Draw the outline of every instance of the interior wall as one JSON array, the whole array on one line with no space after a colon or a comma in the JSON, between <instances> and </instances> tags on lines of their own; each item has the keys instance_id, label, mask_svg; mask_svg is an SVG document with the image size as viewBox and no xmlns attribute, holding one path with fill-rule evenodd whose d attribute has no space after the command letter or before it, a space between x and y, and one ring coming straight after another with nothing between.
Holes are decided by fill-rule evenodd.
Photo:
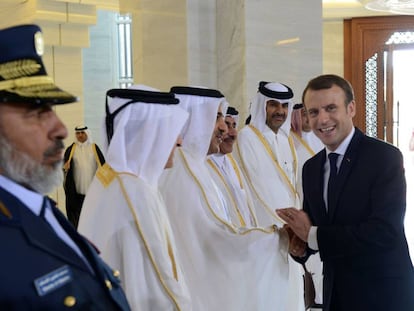
<instances>
[{"instance_id":1,"label":"interior wall","mask_svg":"<svg viewBox=\"0 0 414 311\"><path fill-rule=\"evenodd\" d=\"M343 20L329 20L323 22L323 74L336 74L340 76L344 76L344 55L343 48L344 50L343 24Z\"/></svg>"}]
</instances>

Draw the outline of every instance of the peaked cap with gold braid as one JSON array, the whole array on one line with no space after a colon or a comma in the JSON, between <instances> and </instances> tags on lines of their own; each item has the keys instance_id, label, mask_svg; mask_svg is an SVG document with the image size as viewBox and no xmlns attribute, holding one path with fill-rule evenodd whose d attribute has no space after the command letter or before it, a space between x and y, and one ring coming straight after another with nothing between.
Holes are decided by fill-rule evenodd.
<instances>
[{"instance_id":1,"label":"peaked cap with gold braid","mask_svg":"<svg viewBox=\"0 0 414 311\"><path fill-rule=\"evenodd\" d=\"M0 102L15 103L26 103L35 105L52 104L63 104L77 101L76 97L62 90L54 84L52 77L48 76L41 57L44 51L44 44L41 29L36 25L21 25L0 30Z\"/></svg>"}]
</instances>

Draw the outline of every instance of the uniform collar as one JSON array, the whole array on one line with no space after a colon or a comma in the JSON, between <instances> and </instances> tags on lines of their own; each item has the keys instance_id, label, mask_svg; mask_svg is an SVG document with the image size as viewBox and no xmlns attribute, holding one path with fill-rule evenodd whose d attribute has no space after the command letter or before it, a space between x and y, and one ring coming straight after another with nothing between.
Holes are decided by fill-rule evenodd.
<instances>
[{"instance_id":1,"label":"uniform collar","mask_svg":"<svg viewBox=\"0 0 414 311\"><path fill-rule=\"evenodd\" d=\"M24 205L36 215L39 215L40 213L43 201L43 195L33 191L26 188L6 177L0 174L0 187L4 188L8 192L19 199Z\"/></svg>"}]
</instances>

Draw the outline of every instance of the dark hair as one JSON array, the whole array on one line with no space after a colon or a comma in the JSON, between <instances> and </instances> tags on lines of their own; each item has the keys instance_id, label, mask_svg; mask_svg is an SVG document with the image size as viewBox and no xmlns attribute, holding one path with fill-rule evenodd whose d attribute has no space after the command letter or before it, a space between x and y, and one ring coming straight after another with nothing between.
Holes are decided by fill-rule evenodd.
<instances>
[{"instance_id":1,"label":"dark hair","mask_svg":"<svg viewBox=\"0 0 414 311\"><path fill-rule=\"evenodd\" d=\"M348 105L354 98L354 93L353 89L351 85L348 81L341 77L336 75L330 74L321 75L310 80L304 90L302 96L302 102L304 102L305 95L308 90L319 90L328 89L335 85L339 87L344 91L346 100L345 105Z\"/></svg>"}]
</instances>

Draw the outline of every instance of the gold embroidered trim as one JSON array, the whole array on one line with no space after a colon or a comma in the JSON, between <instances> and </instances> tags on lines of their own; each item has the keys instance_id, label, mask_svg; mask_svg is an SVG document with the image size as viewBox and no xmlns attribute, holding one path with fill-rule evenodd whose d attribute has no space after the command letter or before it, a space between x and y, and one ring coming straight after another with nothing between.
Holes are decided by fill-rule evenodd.
<instances>
[{"instance_id":1,"label":"gold embroidered trim","mask_svg":"<svg viewBox=\"0 0 414 311\"><path fill-rule=\"evenodd\" d=\"M170 239L170 237L167 230L165 232L165 237L167 241L168 254L170 258L170 260L172 264L172 270L174 278L178 281L178 275L176 262L173 250Z\"/></svg>"},{"instance_id":2,"label":"gold embroidered trim","mask_svg":"<svg viewBox=\"0 0 414 311\"><path fill-rule=\"evenodd\" d=\"M276 226L273 226L269 229L259 227L244 229L246 228L239 228L239 230L235 230L237 229L231 224L225 221L216 214L209 203L207 196L200 182L195 176L194 174L189 167L188 163L182 150L179 147L178 151L182 158L183 158L184 164L187 170L193 178L201 191L204 200L207 204L208 208L210 212L213 216L215 218L221 223L229 229L232 233L240 235L246 235L253 232L260 232L268 234L271 234L278 230Z\"/></svg>"},{"instance_id":3,"label":"gold embroidered trim","mask_svg":"<svg viewBox=\"0 0 414 311\"><path fill-rule=\"evenodd\" d=\"M310 154L312 156L316 155L315 154L315 153L310 147L306 141L296 133L292 131L291 132L291 133L305 148Z\"/></svg>"},{"instance_id":4,"label":"gold embroidered trim","mask_svg":"<svg viewBox=\"0 0 414 311\"><path fill-rule=\"evenodd\" d=\"M171 291L167 286L158 267L155 259L146 240L141 226L137 215L132 203L127 193L124 185L118 173L114 172L116 178L120 185L122 193L124 197L135 222L136 228L140 236L146 250L149 258L157 276L161 284L174 304L177 311L180 311L181 309L178 303L177 299ZM173 269L177 266L175 262L176 261L172 262ZM105 163L102 167L107 165ZM136 178L138 176L132 175Z\"/></svg>"},{"instance_id":5,"label":"gold embroidered trim","mask_svg":"<svg viewBox=\"0 0 414 311\"><path fill-rule=\"evenodd\" d=\"M240 187L242 190L243 188L243 183L241 177L241 172L240 172L236 162L232 154L227 154L228 159L229 159L236 174L239 181Z\"/></svg>"},{"instance_id":6,"label":"gold embroidered trim","mask_svg":"<svg viewBox=\"0 0 414 311\"><path fill-rule=\"evenodd\" d=\"M242 180L241 175L242 175L239 167L237 163L232 154L227 154L228 158L229 158L234 169L239 180L241 189L244 189L243 181ZM255 226L259 225L254 211L253 205L255 204L249 200L249 196L247 194L247 188L246 190L246 194L247 206L250 212L250 215L253 221Z\"/></svg>"},{"instance_id":7,"label":"gold embroidered trim","mask_svg":"<svg viewBox=\"0 0 414 311\"><path fill-rule=\"evenodd\" d=\"M106 162L104 165L98 168L96 172L96 176L105 188L109 186L114 179L115 177L116 179L117 174Z\"/></svg>"},{"instance_id":8,"label":"gold embroidered trim","mask_svg":"<svg viewBox=\"0 0 414 311\"><path fill-rule=\"evenodd\" d=\"M0 90L10 90L19 91L19 88L23 92L33 92L40 91L55 90L56 88L51 77L47 76L35 76L31 77L25 77L12 80L0 81Z\"/></svg>"},{"instance_id":9,"label":"gold embroidered trim","mask_svg":"<svg viewBox=\"0 0 414 311\"><path fill-rule=\"evenodd\" d=\"M212 168L217 175L218 175L228 194L232 201L232 204L236 212L239 219L240 224L242 227L246 227L246 223L237 205L236 201L232 192L228 187L227 183L223 175L220 171L216 164L210 159L208 159L207 162Z\"/></svg>"},{"instance_id":10,"label":"gold embroidered trim","mask_svg":"<svg viewBox=\"0 0 414 311\"><path fill-rule=\"evenodd\" d=\"M97 149L97 145L94 143L92 143L92 150L94 154L96 163L98 168L100 168L102 166L98 155Z\"/></svg>"},{"instance_id":11,"label":"gold embroidered trim","mask_svg":"<svg viewBox=\"0 0 414 311\"><path fill-rule=\"evenodd\" d=\"M208 208L210 212L213 216L215 218L221 223L228 228L231 232L236 233L237 233L237 231L235 227L231 224L224 220L215 213L210 204L205 191L201 183L190 168L188 164L188 162L182 150L179 148L178 150L184 162L184 164L187 170L196 183L202 194L202 196L207 205Z\"/></svg>"},{"instance_id":12,"label":"gold embroidered trim","mask_svg":"<svg viewBox=\"0 0 414 311\"><path fill-rule=\"evenodd\" d=\"M279 173L283 178L285 182L289 187L291 193L295 196L298 194L294 186L280 165L269 144L262 134L263 133L260 133L258 129L251 125L248 125L253 131L264 146L266 151L273 161L277 170ZM294 164L293 166L295 171L295 175L296 177L297 167L297 162L296 153L294 148L294 144L290 135L288 139L291 152L294 158Z\"/></svg>"},{"instance_id":13,"label":"gold embroidered trim","mask_svg":"<svg viewBox=\"0 0 414 311\"><path fill-rule=\"evenodd\" d=\"M21 60L18 60L5 63L0 65L0 76L6 80L13 79L19 77L26 76L30 76L40 71L41 65L36 61L32 59L25 59Z\"/></svg>"}]
</instances>

